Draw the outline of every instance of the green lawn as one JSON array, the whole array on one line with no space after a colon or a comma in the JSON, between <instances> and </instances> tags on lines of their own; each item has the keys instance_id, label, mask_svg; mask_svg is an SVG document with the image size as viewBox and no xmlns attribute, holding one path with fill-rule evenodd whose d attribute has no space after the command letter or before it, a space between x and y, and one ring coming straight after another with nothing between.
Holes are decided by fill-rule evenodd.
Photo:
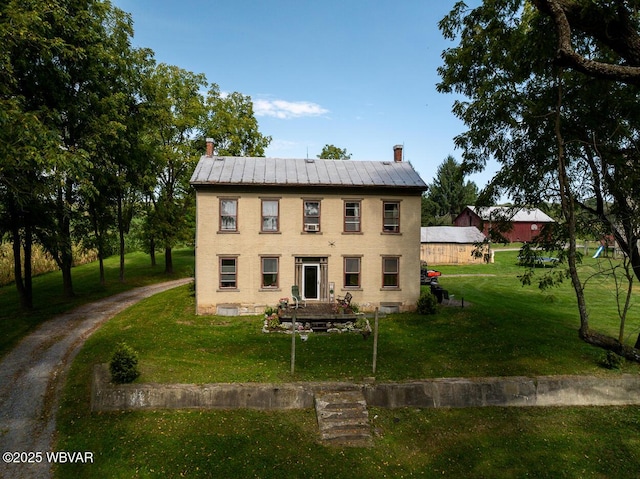
<instances>
[{"instance_id":1,"label":"green lawn","mask_svg":"<svg viewBox=\"0 0 640 479\"><path fill-rule=\"evenodd\" d=\"M502 252L498 264L485 266L492 276L455 276L456 272L476 271L480 266L442 268L444 275L439 283L458 299L464 298L466 308L442 307L437 315L400 314L381 317L376 378L379 380L404 380L435 377L570 374L609 374L597 364L602 352L580 341L577 335L579 323L573 291L568 283L548 292L541 292L535 287L522 287L516 276L521 270L515 263L516 252ZM296 380L358 380L372 375L372 339L365 341L357 334L312 335L306 343L299 342L296 352L296 376L290 376L290 337L283 334L261 332L262 318L257 316L244 317L194 316L194 299L187 285L145 300L114 318L87 343L87 363L106 362L114 345L123 339L139 352L142 372L139 382L193 383L252 381L277 382ZM594 305L591 320L595 329L617 335L616 309L611 304L611 281L594 285L586 292ZM628 340L634 342L639 324L636 311L629 319L628 330L636 332ZM623 371L638 372L637 365L628 364Z\"/></svg>"},{"instance_id":2,"label":"green lawn","mask_svg":"<svg viewBox=\"0 0 640 479\"><path fill-rule=\"evenodd\" d=\"M142 372L139 382L193 383L253 381L266 382L332 380L359 380L372 374L372 337L365 342L359 334L316 334L296 348L296 376L290 376L290 337L281 333L261 333L262 317L236 317L194 316L193 297L186 286L145 300L112 320L87 343L87 363L107 362L113 346L122 339L139 352ZM543 301L537 291L525 289L509 294L502 292L500 301L484 305L473 296L472 288L498 288L496 279L486 284L476 278L463 290L469 294L471 305L464 308L441 308L438 315L397 314L381 318L376 376L378 380L403 380L430 377L529 375L558 374L610 374L599 367L598 362L601 352L577 339L577 319L567 319L563 316L574 316L572 310L558 304L559 300ZM636 373L637 366L629 364L624 369ZM455 281L452 277L441 284Z\"/></svg>"},{"instance_id":3,"label":"green lawn","mask_svg":"<svg viewBox=\"0 0 640 479\"><path fill-rule=\"evenodd\" d=\"M119 257L109 257L104 261L106 283L103 287L99 281L99 271L97 262L72 268L72 276L75 298L62 298L61 274L59 271L41 275L33 278L34 302L34 310L26 312L20 311L15 283L0 288L0 357L7 353L18 341L44 321L60 313L89 302L137 287L193 275L194 265L193 249L180 249L173 252L174 274L170 276L164 275L164 255L158 255L156 267L151 267L149 256L142 253L133 253L126 255L125 268L125 283L119 282Z\"/></svg>"},{"instance_id":4,"label":"green lawn","mask_svg":"<svg viewBox=\"0 0 640 479\"><path fill-rule=\"evenodd\" d=\"M638 408L491 408L468 409L370 409L371 422L377 433L373 448L359 449L326 447L317 443L317 426L314 410L297 410L284 412L234 411L164 411L88 415L83 409L70 418L75 422L62 428L58 447L67 450L94 451L95 464L59 466L55 476L66 478L168 478L189 477L232 478L303 478L354 479L423 477L488 478L598 478L637 479L640 466L640 412Z\"/></svg>"},{"instance_id":5,"label":"green lawn","mask_svg":"<svg viewBox=\"0 0 640 479\"><path fill-rule=\"evenodd\" d=\"M302 477L353 478L390 477L463 477L636 478L640 465L640 407L561 408L373 409L369 413L377 434L372 449L337 449L318 445L314 411L261 412L251 411L168 411L92 414L89 410L91 365L107 361L115 343L124 339L139 352L142 374L138 382L206 382L341 380L358 380L371 375L372 341L355 334L317 335L296 346L296 376L290 376L290 336L261 333L261 317L194 316L193 298L188 287L180 287L141 302L108 322L89 339L72 366L58 420L58 450L91 450L97 458L93 465L57 467L56 477ZM600 351L581 342L577 336L578 320L573 292L569 284L548 292L519 285L516 252L498 252L495 265L437 268L444 273L440 283L459 299L464 297L467 308L443 307L435 317L412 314L389 315L381 319L376 381L439 377L562 374L611 375L640 372L637 365L627 364L618 372L599 367ZM594 328L617 336L616 308L610 304L614 288L610 278L592 282L587 292L591 307L591 323ZM628 320L629 343L635 341L640 323L636 310ZM582 267L595 271L597 263L589 258ZM465 276L469 274L489 274L493 276Z\"/></svg>"}]
</instances>

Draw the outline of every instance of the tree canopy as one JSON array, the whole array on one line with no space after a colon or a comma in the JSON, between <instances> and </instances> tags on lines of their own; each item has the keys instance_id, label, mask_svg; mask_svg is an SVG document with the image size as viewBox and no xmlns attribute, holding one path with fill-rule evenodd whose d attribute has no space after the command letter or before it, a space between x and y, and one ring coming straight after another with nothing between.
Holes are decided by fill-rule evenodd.
<instances>
[{"instance_id":1,"label":"tree canopy","mask_svg":"<svg viewBox=\"0 0 640 479\"><path fill-rule=\"evenodd\" d=\"M351 158L351 154L347 154L347 148L343 149L331 144L326 144L323 148L321 152L317 157L320 159L348 160Z\"/></svg>"},{"instance_id":2,"label":"tree canopy","mask_svg":"<svg viewBox=\"0 0 640 479\"><path fill-rule=\"evenodd\" d=\"M236 91L226 95L221 93L217 84L211 84L206 99L206 107L207 111L205 120L201 130L208 138L212 138L218 154L226 156L237 156L260 157L264 156L264 150L271 142L271 137L263 135L259 132L258 122L254 114L251 98ZM204 146L201 140L197 146Z\"/></svg>"},{"instance_id":3,"label":"tree canopy","mask_svg":"<svg viewBox=\"0 0 640 479\"><path fill-rule=\"evenodd\" d=\"M74 263L73 248L77 245L98 250L99 259L113 252L116 237L121 256L121 280L124 280L125 237L136 215L144 216L152 251L154 238L167 250L167 272L171 270L170 248L180 241L190 242L189 220L193 217L193 193L187 184L196 160L204 149L204 137L215 137L221 154L262 156L271 139L260 134L250 98L235 92L223 95L214 84L206 97L202 92L209 85L205 77L173 66L155 63L152 50L132 48L133 25L130 16L105 0L7 0L0 3L0 209L0 236L13 244L15 281L23 308L32 308L31 249L36 242L44 246L62 270L65 295L73 295L71 269Z\"/></svg>"},{"instance_id":4,"label":"tree canopy","mask_svg":"<svg viewBox=\"0 0 640 479\"><path fill-rule=\"evenodd\" d=\"M473 181L465 181L465 175L462 166L452 156L448 156L438 168L436 175L432 183L428 185L428 191L423 195L422 208L422 226L450 225L455 217L468 205L475 203L479 190Z\"/></svg>"},{"instance_id":5,"label":"tree canopy","mask_svg":"<svg viewBox=\"0 0 640 479\"><path fill-rule=\"evenodd\" d=\"M549 16L553 22L556 34L556 63L597 78L636 84L640 84L640 36L638 32L638 4L634 1L599 2L579 0L532 0L532 4L542 13ZM593 45L598 45L598 49L607 49L614 53L614 56L596 55L583 51L575 44L579 42L572 30L591 40Z\"/></svg>"},{"instance_id":6,"label":"tree canopy","mask_svg":"<svg viewBox=\"0 0 640 479\"><path fill-rule=\"evenodd\" d=\"M638 15L629 2L548 1L528 2L514 0L484 1L478 8L468 9L462 1L439 23L444 36L460 42L443 53L444 64L440 69L439 92L458 92L466 98L454 102L453 112L466 123L468 130L454 139L463 152L463 166L469 171L483 169L488 158L495 158L502 167L481 195L481 202L490 203L502 195L509 195L517 205L537 205L545 201L562 203L563 222L556 232L559 245L570 244L567 253L568 269L578 300L581 319L580 336L588 340L595 338L589 328L588 313L576 265L579 260L575 246L579 220L604 235L612 234L630 260L636 277L640 277L638 189L638 141L640 137L640 118L638 114L638 85L628 79L586 70L557 52L564 31L558 30L559 6L567 20L572 23L571 48L576 55L612 72L630 63L637 33L626 30L619 36L602 38L603 32L622 21L630 29L638 31Z\"/></svg>"}]
</instances>

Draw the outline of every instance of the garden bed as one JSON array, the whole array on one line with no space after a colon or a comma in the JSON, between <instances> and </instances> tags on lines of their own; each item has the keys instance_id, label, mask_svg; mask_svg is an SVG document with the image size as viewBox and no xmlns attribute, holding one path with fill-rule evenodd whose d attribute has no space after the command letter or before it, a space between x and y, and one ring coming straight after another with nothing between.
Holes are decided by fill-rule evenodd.
<instances>
[{"instance_id":1,"label":"garden bed","mask_svg":"<svg viewBox=\"0 0 640 479\"><path fill-rule=\"evenodd\" d=\"M291 332L294 316L296 323L296 330L301 333L318 332L357 332L364 333L372 330L364 314L355 312L350 310L346 311L337 308L335 304L327 303L310 303L302 307L297 308L287 307L280 307L276 309L270 309L265 312L265 318L263 332Z\"/></svg>"},{"instance_id":2,"label":"garden bed","mask_svg":"<svg viewBox=\"0 0 640 479\"><path fill-rule=\"evenodd\" d=\"M305 317L297 316L295 328L298 333L302 334L316 332L339 333L347 332L370 333L371 329L368 319L365 318L363 314L353 315L336 315L333 317L320 316L322 317ZM263 330L264 333L276 332L283 333L291 333L293 318L280 317L278 319L265 315Z\"/></svg>"}]
</instances>

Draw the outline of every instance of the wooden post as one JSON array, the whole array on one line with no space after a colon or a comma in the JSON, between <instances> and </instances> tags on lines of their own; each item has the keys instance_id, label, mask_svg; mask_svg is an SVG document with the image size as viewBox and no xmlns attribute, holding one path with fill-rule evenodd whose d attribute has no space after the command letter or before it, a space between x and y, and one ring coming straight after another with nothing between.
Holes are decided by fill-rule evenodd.
<instances>
[{"instance_id":1,"label":"wooden post","mask_svg":"<svg viewBox=\"0 0 640 479\"><path fill-rule=\"evenodd\" d=\"M373 362L372 371L375 376L376 371L377 359L377 355L378 333L378 323L379 325L378 316L378 307L375 308L374 326L374 330L373 353Z\"/></svg>"},{"instance_id":2,"label":"wooden post","mask_svg":"<svg viewBox=\"0 0 640 479\"><path fill-rule=\"evenodd\" d=\"M291 357L291 375L294 375L295 367L295 345L296 327L297 313L297 309L295 309L293 314L292 323L292 334Z\"/></svg>"}]
</instances>

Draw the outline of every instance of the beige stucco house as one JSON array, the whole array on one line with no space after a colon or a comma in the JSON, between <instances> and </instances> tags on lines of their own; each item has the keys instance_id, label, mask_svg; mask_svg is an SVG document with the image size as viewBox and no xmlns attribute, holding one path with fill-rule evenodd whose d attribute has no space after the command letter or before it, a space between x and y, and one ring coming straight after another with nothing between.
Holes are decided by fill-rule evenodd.
<instances>
[{"instance_id":1,"label":"beige stucco house","mask_svg":"<svg viewBox=\"0 0 640 479\"><path fill-rule=\"evenodd\" d=\"M331 302L349 292L362 310L371 310L380 306L404 311L414 309L420 293L420 227L421 195L427 186L410 164L402 161L402 147L395 147L393 161L377 161L222 157L213 155L213 144L208 141L206 154L200 160L191 180L197 199L196 262L196 305L198 314L257 314L269 306L276 306L280 298L291 297L291 287L296 284L307 302Z\"/></svg>"}]
</instances>

